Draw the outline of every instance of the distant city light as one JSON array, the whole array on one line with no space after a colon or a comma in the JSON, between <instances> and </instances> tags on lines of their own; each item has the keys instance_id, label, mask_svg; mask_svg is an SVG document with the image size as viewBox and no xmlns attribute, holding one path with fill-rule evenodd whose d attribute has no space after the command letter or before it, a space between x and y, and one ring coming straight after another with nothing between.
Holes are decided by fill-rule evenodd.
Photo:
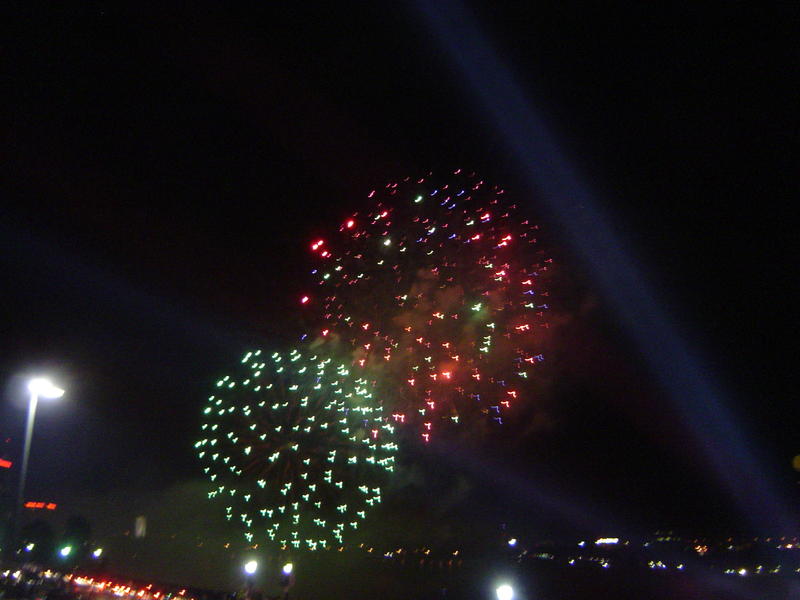
<instances>
[{"instance_id":1,"label":"distant city light","mask_svg":"<svg viewBox=\"0 0 800 600\"><path fill-rule=\"evenodd\" d=\"M508 540L508 544L511 548L512 547L516 546L517 542L517 540L516 538L512 538Z\"/></svg>"},{"instance_id":2,"label":"distant city light","mask_svg":"<svg viewBox=\"0 0 800 600\"><path fill-rule=\"evenodd\" d=\"M250 560L244 564L244 569L245 573L249 575L253 575L257 571L258 567L258 562L255 560Z\"/></svg>"},{"instance_id":3,"label":"distant city light","mask_svg":"<svg viewBox=\"0 0 800 600\"><path fill-rule=\"evenodd\" d=\"M32 501L28 501L24 503L24 508L31 509L38 509L55 510L57 507L57 503L50 502Z\"/></svg>"},{"instance_id":4,"label":"distant city light","mask_svg":"<svg viewBox=\"0 0 800 600\"><path fill-rule=\"evenodd\" d=\"M609 537L607 538L600 538L594 543L597 545L609 545L618 544L619 542L619 538L613 537Z\"/></svg>"},{"instance_id":5,"label":"distant city light","mask_svg":"<svg viewBox=\"0 0 800 600\"><path fill-rule=\"evenodd\" d=\"M293 569L293 564L291 563L287 563L283 566L282 570L285 575L289 575L292 573Z\"/></svg>"},{"instance_id":6,"label":"distant city light","mask_svg":"<svg viewBox=\"0 0 800 600\"><path fill-rule=\"evenodd\" d=\"M92 553L93 557L97 559L98 557L99 559L103 552L103 548L96 548Z\"/></svg>"},{"instance_id":7,"label":"distant city light","mask_svg":"<svg viewBox=\"0 0 800 600\"><path fill-rule=\"evenodd\" d=\"M70 555L72 551L72 547L68 545L63 547L62 547L59 552L61 556L65 558Z\"/></svg>"},{"instance_id":8,"label":"distant city light","mask_svg":"<svg viewBox=\"0 0 800 600\"><path fill-rule=\"evenodd\" d=\"M35 544L33 543L29 543L25 546L25 550L28 552L32 551L35 547Z\"/></svg>"},{"instance_id":9,"label":"distant city light","mask_svg":"<svg viewBox=\"0 0 800 600\"><path fill-rule=\"evenodd\" d=\"M514 592L512 587L507 584L502 584L496 588L496 595L498 600L513 600L514 596Z\"/></svg>"}]
</instances>

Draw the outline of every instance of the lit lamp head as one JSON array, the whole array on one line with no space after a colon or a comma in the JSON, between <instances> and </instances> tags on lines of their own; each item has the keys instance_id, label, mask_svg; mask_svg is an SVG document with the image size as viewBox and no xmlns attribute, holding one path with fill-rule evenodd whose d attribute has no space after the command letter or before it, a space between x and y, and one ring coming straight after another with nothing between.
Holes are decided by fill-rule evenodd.
<instances>
[{"instance_id":1,"label":"lit lamp head","mask_svg":"<svg viewBox=\"0 0 800 600\"><path fill-rule=\"evenodd\" d=\"M255 560L250 560L244 564L243 569L247 575L254 575L258 568L258 562Z\"/></svg>"},{"instance_id":2,"label":"lit lamp head","mask_svg":"<svg viewBox=\"0 0 800 600\"><path fill-rule=\"evenodd\" d=\"M72 547L68 545L63 547L59 550L60 555L64 558L68 557L71 553L72 551Z\"/></svg>"},{"instance_id":3,"label":"lit lamp head","mask_svg":"<svg viewBox=\"0 0 800 600\"><path fill-rule=\"evenodd\" d=\"M282 570L285 575L289 575L292 573L293 569L293 565L290 561L289 563L287 563L283 566Z\"/></svg>"},{"instance_id":4,"label":"lit lamp head","mask_svg":"<svg viewBox=\"0 0 800 600\"><path fill-rule=\"evenodd\" d=\"M56 386L47 378L42 378L38 377L30 380L27 387L30 393L42 398L53 399L59 398L64 395L65 391L62 389Z\"/></svg>"},{"instance_id":5,"label":"lit lamp head","mask_svg":"<svg viewBox=\"0 0 800 600\"><path fill-rule=\"evenodd\" d=\"M512 587L507 584L502 584L496 588L496 594L498 600L513 600L514 596L514 592Z\"/></svg>"}]
</instances>

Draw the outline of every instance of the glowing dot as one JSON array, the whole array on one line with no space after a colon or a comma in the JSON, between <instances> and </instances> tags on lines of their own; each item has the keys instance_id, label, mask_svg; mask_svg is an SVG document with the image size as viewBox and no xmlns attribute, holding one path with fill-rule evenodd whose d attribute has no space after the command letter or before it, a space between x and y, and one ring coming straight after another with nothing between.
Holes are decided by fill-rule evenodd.
<instances>
[{"instance_id":1,"label":"glowing dot","mask_svg":"<svg viewBox=\"0 0 800 600\"><path fill-rule=\"evenodd\" d=\"M514 596L514 592L512 587L508 584L504 584L497 587L496 591L497 599L500 600L513 600Z\"/></svg>"}]
</instances>

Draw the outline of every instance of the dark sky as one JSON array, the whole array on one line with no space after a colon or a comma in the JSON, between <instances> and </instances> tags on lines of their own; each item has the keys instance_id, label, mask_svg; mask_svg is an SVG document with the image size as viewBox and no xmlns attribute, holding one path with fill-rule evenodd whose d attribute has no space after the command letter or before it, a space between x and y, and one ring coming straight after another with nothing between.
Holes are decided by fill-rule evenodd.
<instances>
[{"instance_id":1,"label":"dark sky","mask_svg":"<svg viewBox=\"0 0 800 600\"><path fill-rule=\"evenodd\" d=\"M95 3L84 11L16 14L5 22L2 148L0 374L6 386L0 421L6 456L17 459L25 400L19 377L36 368L54 373L69 391L62 403L40 408L31 468L30 493L62 499L114 489L159 489L198 475L190 446L198 427L198 408L216 376L250 344L279 345L296 334L293 312L306 275L306 240L362 205L368 189L391 179L432 169L471 168L506 186L537 214L536 197L506 146L412 4L266 10L255 14L195 6L191 12L142 16ZM613 9L560 2L524 8L477 4L473 11L484 32L590 185L627 246L633 249L666 309L704 356L772 482L797 504L791 457L800 453L794 362L796 339L793 203L797 190L797 98L789 92L798 57L785 50L798 15L783 5L731 5L719 10L694 4L664 12L648 7ZM548 426L514 451L515 472L613 513L616 520L691 526L715 517L724 528L738 521L727 498L693 457L688 434L594 286L592 275L554 225L543 219L562 278L559 310L568 322L555 336Z\"/></svg>"}]
</instances>

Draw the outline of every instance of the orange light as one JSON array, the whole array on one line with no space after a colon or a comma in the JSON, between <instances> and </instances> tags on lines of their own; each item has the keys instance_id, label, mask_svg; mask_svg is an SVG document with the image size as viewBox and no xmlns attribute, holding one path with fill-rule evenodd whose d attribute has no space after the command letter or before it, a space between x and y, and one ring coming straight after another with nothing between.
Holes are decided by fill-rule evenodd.
<instances>
[{"instance_id":1,"label":"orange light","mask_svg":"<svg viewBox=\"0 0 800 600\"><path fill-rule=\"evenodd\" d=\"M0 468L11 468L13 463L11 461L3 459L0 459Z\"/></svg>"},{"instance_id":2,"label":"orange light","mask_svg":"<svg viewBox=\"0 0 800 600\"><path fill-rule=\"evenodd\" d=\"M30 509L41 509L54 510L58 507L56 503L50 503L29 501L24 503L24 507Z\"/></svg>"}]
</instances>

